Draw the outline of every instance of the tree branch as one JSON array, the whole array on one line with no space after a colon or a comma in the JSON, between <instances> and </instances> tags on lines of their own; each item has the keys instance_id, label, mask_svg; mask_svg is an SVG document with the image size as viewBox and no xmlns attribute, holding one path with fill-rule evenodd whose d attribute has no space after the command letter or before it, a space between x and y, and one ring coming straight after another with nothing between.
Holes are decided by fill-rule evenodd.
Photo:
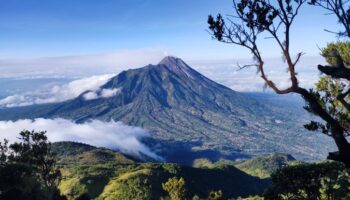
<instances>
[{"instance_id":1,"label":"tree branch","mask_svg":"<svg viewBox=\"0 0 350 200\"><path fill-rule=\"evenodd\" d=\"M333 78L342 78L346 79L350 81L350 69L343 67L328 66L318 65L318 70L319 70L323 73L327 75L332 77Z\"/></svg>"}]
</instances>

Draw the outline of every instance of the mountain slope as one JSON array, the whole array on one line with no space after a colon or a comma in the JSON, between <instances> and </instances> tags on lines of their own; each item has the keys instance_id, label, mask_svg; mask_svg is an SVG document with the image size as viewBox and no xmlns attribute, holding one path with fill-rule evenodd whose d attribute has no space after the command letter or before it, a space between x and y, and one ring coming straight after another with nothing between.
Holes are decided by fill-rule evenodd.
<instances>
[{"instance_id":1,"label":"mountain slope","mask_svg":"<svg viewBox=\"0 0 350 200\"><path fill-rule=\"evenodd\" d=\"M86 91L75 99L60 103L0 110L0 119L5 120L11 119L44 117L48 118L61 117L75 120L80 123L92 119L122 121L126 124L145 128L151 132L153 138L146 141L150 146L156 146L162 150L163 154L168 160L189 163L194 159L200 157L208 157L214 160L222 157L229 158L245 157L253 155L277 152L287 152L299 159L316 159L326 155L328 143L306 132L301 125L306 121L304 117L297 116L293 111L274 106L263 101L257 100L241 93L236 92L205 77L190 67L180 59L172 57L166 57L158 65L149 65L142 68L125 71L108 81L97 93L92 95L99 97L103 96L103 91L117 91L114 96L107 98L89 98L92 91Z\"/></svg>"},{"instance_id":2,"label":"mountain slope","mask_svg":"<svg viewBox=\"0 0 350 200\"><path fill-rule=\"evenodd\" d=\"M130 164L135 162L134 160L118 152L109 149L103 148L99 148L84 144L80 143L72 142L54 142L51 147L54 154L56 155L58 164L61 165L91 165L103 163L106 164L114 163L125 164Z\"/></svg>"},{"instance_id":3,"label":"mountain slope","mask_svg":"<svg viewBox=\"0 0 350 200\"><path fill-rule=\"evenodd\" d=\"M274 153L273 154L266 156L259 156L251 159L235 162L234 166L248 174L262 178L268 178L274 172L288 165L300 163L301 162L294 160L296 159L291 156L286 154Z\"/></svg>"},{"instance_id":4,"label":"mountain slope","mask_svg":"<svg viewBox=\"0 0 350 200\"><path fill-rule=\"evenodd\" d=\"M133 162L129 160L124 156L124 159L107 159L99 154L90 154L97 151L106 152L123 157L123 155L107 149L102 149L79 143L65 142L53 143L53 151L57 153L63 177L59 187L61 192L66 195L70 199L76 199L84 194L92 199L159 199L166 196L166 192L162 188L162 183L175 176L184 178L186 182L186 187L189 193L189 197L196 195L204 199L211 190L222 190L225 199L258 194L262 192L268 185L269 181L250 176L232 166L223 166L211 169L201 169L183 166L170 163L147 163ZM91 155L86 159L76 159L80 157L87 157L83 155Z\"/></svg>"},{"instance_id":5,"label":"mountain slope","mask_svg":"<svg viewBox=\"0 0 350 200\"><path fill-rule=\"evenodd\" d=\"M162 196L166 196L166 192L162 188L161 184L166 182L170 178L175 176L185 178L187 188L190 193L189 196L199 195L200 197L205 198L211 190L222 190L226 199L241 196L257 195L267 188L269 181L250 176L232 166L226 166L221 168L209 169L203 169L181 166L176 164L162 163L138 163L140 164L112 165L100 164L100 165L66 166L62 169L63 177L60 187L61 192L69 197L69 199L75 199L86 192L91 198L104 199L108 198L123 199L158 199Z\"/></svg>"}]
</instances>

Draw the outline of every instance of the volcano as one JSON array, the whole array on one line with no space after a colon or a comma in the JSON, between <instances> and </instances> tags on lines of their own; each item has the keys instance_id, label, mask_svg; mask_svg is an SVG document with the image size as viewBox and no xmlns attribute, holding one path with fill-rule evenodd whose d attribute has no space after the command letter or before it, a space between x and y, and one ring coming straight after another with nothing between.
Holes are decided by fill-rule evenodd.
<instances>
[{"instance_id":1,"label":"volcano","mask_svg":"<svg viewBox=\"0 0 350 200\"><path fill-rule=\"evenodd\" d=\"M209 157L215 159L224 157L233 158L278 152L287 152L299 159L316 159L326 154L326 143L303 129L303 119L291 110L281 108L239 92L234 91L207 78L192 68L179 58L171 57L166 57L156 65L148 65L141 68L124 71L111 79L97 91L86 91L76 98L71 100L59 103L4 109L0 109L0 120L14 120L22 118L54 118L58 117L75 120L78 124L93 119L97 119L105 121L121 121L129 125L143 127L151 133L152 140L145 142L149 145L160 149L161 154L170 160L185 160L184 155L192 158L201 157Z\"/></svg>"}]
</instances>

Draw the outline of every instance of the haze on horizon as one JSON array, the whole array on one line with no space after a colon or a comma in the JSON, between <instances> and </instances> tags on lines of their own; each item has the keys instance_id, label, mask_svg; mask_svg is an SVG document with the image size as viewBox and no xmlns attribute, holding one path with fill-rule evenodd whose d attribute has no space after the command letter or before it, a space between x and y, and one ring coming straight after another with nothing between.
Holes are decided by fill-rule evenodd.
<instances>
[{"instance_id":1,"label":"haze on horizon","mask_svg":"<svg viewBox=\"0 0 350 200\"><path fill-rule=\"evenodd\" d=\"M210 78L238 91L262 91L262 83L255 74L255 69L244 70L237 72L236 63L249 63L251 58L250 53L234 46L221 44L211 38L207 31L207 15L220 13L230 14L232 10L232 0L219 1L203 0L188 1L184 0L173 1L151 0L111 1L85 0L72 1L66 0L59 1L49 0L25 1L14 0L3 1L0 10L0 73L0 79L8 78L13 79L68 79L63 82L103 74L115 74L130 68L141 67L151 63L156 65L165 55L171 55L182 58L197 70ZM335 36L322 30L327 29L337 30L336 19L325 15L324 11L305 5L294 26L292 52L304 51L306 54L297 70L306 77L301 77L301 83L310 88L319 75L315 66L324 60L319 55L319 47L324 47L327 42L336 40ZM270 39L261 40L265 57L269 58L271 77L283 78L283 74L276 74L274 68L282 66L280 51L272 44ZM286 80L281 80L279 84L286 84Z\"/></svg>"}]
</instances>

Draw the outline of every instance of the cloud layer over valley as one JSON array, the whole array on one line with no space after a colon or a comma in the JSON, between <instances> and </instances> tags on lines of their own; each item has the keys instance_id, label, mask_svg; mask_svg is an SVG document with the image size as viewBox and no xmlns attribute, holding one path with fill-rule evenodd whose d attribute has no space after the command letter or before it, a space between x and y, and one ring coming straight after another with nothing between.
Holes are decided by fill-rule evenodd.
<instances>
[{"instance_id":1,"label":"cloud layer over valley","mask_svg":"<svg viewBox=\"0 0 350 200\"><path fill-rule=\"evenodd\" d=\"M116 74L107 74L105 75L93 76L73 81L66 84L61 85L57 85L41 88L37 90L28 92L24 92L23 94L18 94L7 96L6 98L0 99L0 106L5 107L10 107L25 106L29 105L59 102L75 98L84 92L89 91L84 97L88 100L99 98L107 98L115 95L118 91L117 89L113 90L109 90L105 89L101 90L100 87L104 84L111 78Z\"/></svg>"},{"instance_id":2,"label":"cloud layer over valley","mask_svg":"<svg viewBox=\"0 0 350 200\"><path fill-rule=\"evenodd\" d=\"M104 147L118 150L126 154L141 157L145 155L157 160L164 160L152 151L140 141L142 138L149 137L149 133L144 129L136 127L128 126L120 122L104 122L96 120L81 124L77 124L72 121L60 118L54 119L47 119L39 118L34 120L24 119L26 120L10 121L0 121L0 139L8 138L10 142L17 141L18 133L24 129L37 131L46 130L48 138L51 142L64 141L71 141L80 142L99 147Z\"/></svg>"}]
</instances>

